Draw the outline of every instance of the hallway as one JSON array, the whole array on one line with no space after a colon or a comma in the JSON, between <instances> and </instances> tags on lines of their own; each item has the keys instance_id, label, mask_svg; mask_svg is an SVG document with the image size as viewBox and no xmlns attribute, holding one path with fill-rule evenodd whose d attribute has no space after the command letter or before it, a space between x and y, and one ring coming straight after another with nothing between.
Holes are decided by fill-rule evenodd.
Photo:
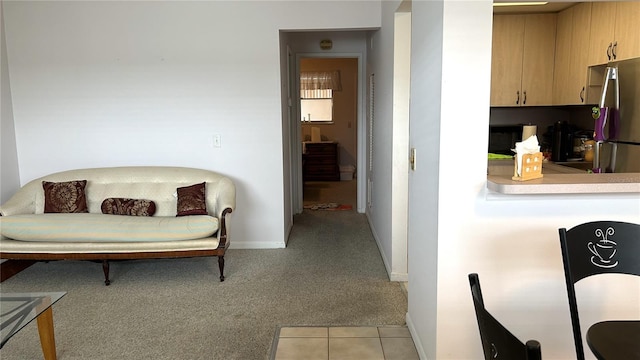
<instances>
[{"instance_id":1,"label":"hallway","mask_svg":"<svg viewBox=\"0 0 640 360\"><path fill-rule=\"evenodd\" d=\"M419 357L407 325L373 325L364 320L361 325L337 325L345 319L335 319L337 324L323 325L306 324L302 325L283 325L277 329L269 360L308 359L324 360L329 359L344 359L417 360ZM335 203L341 205L352 205L356 209L357 191L357 180L349 181L309 181L304 183L304 213L297 216L296 229L305 235L301 240L313 234L310 225L314 224L323 232L323 244L330 243L336 248L343 248L349 244L337 239L343 237L346 232L360 233L358 222L352 222L356 218L365 216L349 211L315 211L308 208L312 205ZM405 297L408 290L406 282L399 282ZM362 262L357 262L359 266L369 266ZM368 222L364 219L364 223L368 228ZM363 228L362 232L371 233Z\"/></svg>"}]
</instances>

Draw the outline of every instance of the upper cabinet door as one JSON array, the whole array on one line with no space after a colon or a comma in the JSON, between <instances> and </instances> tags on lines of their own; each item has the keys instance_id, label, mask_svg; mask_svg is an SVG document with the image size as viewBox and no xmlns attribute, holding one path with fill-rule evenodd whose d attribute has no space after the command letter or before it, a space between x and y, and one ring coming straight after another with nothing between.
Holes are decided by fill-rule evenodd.
<instances>
[{"instance_id":1,"label":"upper cabinet door","mask_svg":"<svg viewBox=\"0 0 640 360\"><path fill-rule=\"evenodd\" d=\"M591 3L580 3L558 13L557 20L556 46L554 76L553 101L555 105L579 105L585 103L589 49L589 43L591 12Z\"/></svg>"},{"instance_id":2,"label":"upper cabinet door","mask_svg":"<svg viewBox=\"0 0 640 360\"><path fill-rule=\"evenodd\" d=\"M611 60L611 54L615 28L616 6L616 2L592 2L591 21L590 38L589 65L594 65L605 64Z\"/></svg>"},{"instance_id":3,"label":"upper cabinet door","mask_svg":"<svg viewBox=\"0 0 640 360\"><path fill-rule=\"evenodd\" d=\"M584 104L586 97L587 74L590 38L592 3L586 2L573 6L573 22L570 67L570 82L569 97L564 104Z\"/></svg>"},{"instance_id":4,"label":"upper cabinet door","mask_svg":"<svg viewBox=\"0 0 640 360\"><path fill-rule=\"evenodd\" d=\"M617 2L614 46L613 49L616 61L633 58L640 57L640 1L625 1L623 2Z\"/></svg>"},{"instance_id":5,"label":"upper cabinet door","mask_svg":"<svg viewBox=\"0 0 640 360\"><path fill-rule=\"evenodd\" d=\"M551 105L553 101L552 93L553 89L554 62L555 56L556 20L556 14L534 14L525 16L524 49L522 72L522 106L547 105Z\"/></svg>"},{"instance_id":6,"label":"upper cabinet door","mask_svg":"<svg viewBox=\"0 0 640 360\"><path fill-rule=\"evenodd\" d=\"M520 94L521 86L522 63L524 39L524 16L520 15L494 15L493 20L492 65L491 78L491 105L496 106L520 106L521 102Z\"/></svg>"},{"instance_id":7,"label":"upper cabinet door","mask_svg":"<svg viewBox=\"0 0 640 360\"><path fill-rule=\"evenodd\" d=\"M640 2L636 1L622 1L618 2L592 2L589 65L599 65L614 61L618 61L638 57L640 56Z\"/></svg>"},{"instance_id":8,"label":"upper cabinet door","mask_svg":"<svg viewBox=\"0 0 640 360\"><path fill-rule=\"evenodd\" d=\"M571 92L572 88L571 83L572 37L574 10L575 7L571 7L558 13L557 20L557 25L555 49L555 60L553 84L553 100L554 104L566 104L570 102L572 96Z\"/></svg>"}]
</instances>

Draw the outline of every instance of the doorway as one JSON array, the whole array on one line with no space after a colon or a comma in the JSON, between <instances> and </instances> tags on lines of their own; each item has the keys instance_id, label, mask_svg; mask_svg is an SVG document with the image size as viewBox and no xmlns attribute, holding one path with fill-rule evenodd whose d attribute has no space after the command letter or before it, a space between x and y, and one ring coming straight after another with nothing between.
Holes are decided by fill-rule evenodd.
<instances>
[{"instance_id":1,"label":"doorway","mask_svg":"<svg viewBox=\"0 0 640 360\"><path fill-rule=\"evenodd\" d=\"M330 57L302 56L298 57L298 76L302 78L297 103L299 109L300 137L302 144L301 164L303 209L324 208L357 209L357 186L356 171L358 155L359 58L348 56ZM322 98L316 101L313 94L321 94ZM329 106L328 112L320 106Z\"/></svg>"}]
</instances>

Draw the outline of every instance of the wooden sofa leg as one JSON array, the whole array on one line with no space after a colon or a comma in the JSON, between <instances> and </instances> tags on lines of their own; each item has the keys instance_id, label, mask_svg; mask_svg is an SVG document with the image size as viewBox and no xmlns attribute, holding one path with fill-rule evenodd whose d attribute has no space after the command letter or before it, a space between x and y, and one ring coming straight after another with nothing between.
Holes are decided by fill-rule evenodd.
<instances>
[{"instance_id":1,"label":"wooden sofa leg","mask_svg":"<svg viewBox=\"0 0 640 360\"><path fill-rule=\"evenodd\" d=\"M102 264L103 266L103 270L105 277L105 282L104 282L106 286L110 285L109 274L109 264L108 260L103 260Z\"/></svg>"},{"instance_id":2,"label":"wooden sofa leg","mask_svg":"<svg viewBox=\"0 0 640 360\"><path fill-rule=\"evenodd\" d=\"M220 273L220 280L222 283L225 279L224 274L224 257L222 256L218 256L218 261Z\"/></svg>"}]
</instances>

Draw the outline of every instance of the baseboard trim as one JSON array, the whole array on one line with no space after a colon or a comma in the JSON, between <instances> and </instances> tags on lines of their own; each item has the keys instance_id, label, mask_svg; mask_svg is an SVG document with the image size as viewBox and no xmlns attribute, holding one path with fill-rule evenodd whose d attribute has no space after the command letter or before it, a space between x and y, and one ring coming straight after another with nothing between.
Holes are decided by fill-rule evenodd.
<instances>
[{"instance_id":1,"label":"baseboard trim","mask_svg":"<svg viewBox=\"0 0 640 360\"><path fill-rule=\"evenodd\" d=\"M408 274L406 273L402 273L392 272L390 276L390 281L397 282L407 282L408 280Z\"/></svg>"},{"instance_id":2,"label":"baseboard trim","mask_svg":"<svg viewBox=\"0 0 640 360\"><path fill-rule=\"evenodd\" d=\"M33 260L12 260L10 259L0 263L0 282L3 282L8 279L24 270L37 262Z\"/></svg>"},{"instance_id":3,"label":"baseboard trim","mask_svg":"<svg viewBox=\"0 0 640 360\"><path fill-rule=\"evenodd\" d=\"M240 242L238 241L234 242L232 241L230 245L229 249L233 250L240 249L244 250L251 249L277 249L286 248L286 245L284 241L280 242L262 242L254 241Z\"/></svg>"},{"instance_id":4,"label":"baseboard trim","mask_svg":"<svg viewBox=\"0 0 640 360\"><path fill-rule=\"evenodd\" d=\"M409 313L410 312L407 312L406 317L407 328L408 328L412 338L420 359L428 359L426 352L420 338L417 336L417 332L415 328L415 324L413 322Z\"/></svg>"},{"instance_id":5,"label":"baseboard trim","mask_svg":"<svg viewBox=\"0 0 640 360\"><path fill-rule=\"evenodd\" d=\"M378 248L380 254L388 277L390 281L407 281L405 280L399 280L392 271L390 264L383 249L381 242L377 234L376 230L373 226L369 225L372 224L370 214L366 213L367 220L374 239Z\"/></svg>"}]
</instances>

